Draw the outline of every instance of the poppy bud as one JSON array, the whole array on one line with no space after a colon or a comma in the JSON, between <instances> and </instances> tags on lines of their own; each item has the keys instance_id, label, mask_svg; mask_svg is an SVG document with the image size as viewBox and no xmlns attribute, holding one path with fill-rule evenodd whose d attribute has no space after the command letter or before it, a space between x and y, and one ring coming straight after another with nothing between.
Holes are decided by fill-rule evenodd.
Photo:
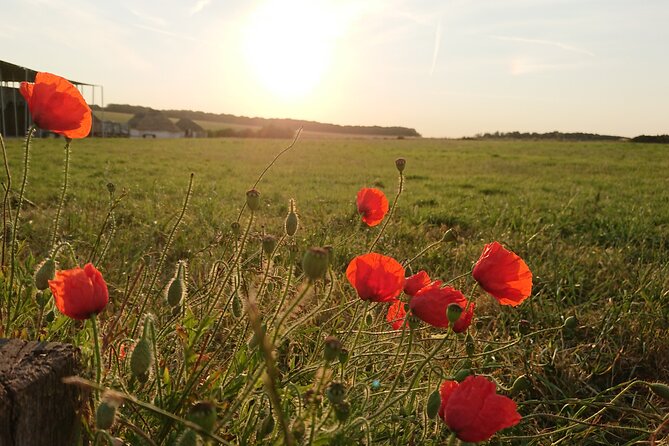
<instances>
[{"instance_id":1,"label":"poppy bud","mask_svg":"<svg viewBox=\"0 0 669 446\"><path fill-rule=\"evenodd\" d=\"M232 312L235 318L237 318L241 317L243 308L242 307L242 303L237 292L235 292L232 298Z\"/></svg>"},{"instance_id":2,"label":"poppy bud","mask_svg":"<svg viewBox=\"0 0 669 446\"><path fill-rule=\"evenodd\" d=\"M343 384L337 381L333 381L327 386L325 394L329 401L333 404L338 404L344 401L346 394L346 390Z\"/></svg>"},{"instance_id":3,"label":"poppy bud","mask_svg":"<svg viewBox=\"0 0 669 446\"><path fill-rule=\"evenodd\" d=\"M578 322L575 316L570 316L565 319L563 327L567 330L573 331L574 330L578 327Z\"/></svg>"},{"instance_id":4,"label":"poppy bud","mask_svg":"<svg viewBox=\"0 0 669 446\"><path fill-rule=\"evenodd\" d=\"M524 374L516 378L510 390L510 394L516 394L522 391L526 390L530 388L531 383L528 377Z\"/></svg>"},{"instance_id":5,"label":"poppy bud","mask_svg":"<svg viewBox=\"0 0 669 446\"><path fill-rule=\"evenodd\" d=\"M184 262L179 262L177 265L177 269L167 288L166 299L168 303L171 307L177 307L186 296L185 273L185 269Z\"/></svg>"},{"instance_id":6,"label":"poppy bud","mask_svg":"<svg viewBox=\"0 0 669 446\"><path fill-rule=\"evenodd\" d=\"M49 301L50 297L47 293L40 291L36 293L36 302L40 308L44 308Z\"/></svg>"},{"instance_id":7,"label":"poppy bud","mask_svg":"<svg viewBox=\"0 0 669 446\"><path fill-rule=\"evenodd\" d=\"M290 210L285 220L285 231L288 236L293 236L296 232L298 228L299 224L299 220L297 215L295 211L295 201L292 199L290 199Z\"/></svg>"},{"instance_id":8,"label":"poppy bud","mask_svg":"<svg viewBox=\"0 0 669 446\"><path fill-rule=\"evenodd\" d=\"M463 311L462 307L456 303L452 303L447 306L447 316L449 323L450 323L452 327L457 321L460 317Z\"/></svg>"},{"instance_id":9,"label":"poppy bud","mask_svg":"<svg viewBox=\"0 0 669 446\"><path fill-rule=\"evenodd\" d=\"M96 429L106 430L110 429L113 425L115 421L116 411L116 406L112 405L105 401L101 401L96 411Z\"/></svg>"},{"instance_id":10,"label":"poppy bud","mask_svg":"<svg viewBox=\"0 0 669 446\"><path fill-rule=\"evenodd\" d=\"M468 356L472 356L475 352L475 344L474 339L469 332L467 335L465 339L465 346L466 352Z\"/></svg>"},{"instance_id":11,"label":"poppy bud","mask_svg":"<svg viewBox=\"0 0 669 446\"><path fill-rule=\"evenodd\" d=\"M426 407L426 411L428 418L432 419L436 416L440 407L441 403L441 399L439 389L437 389L430 394L427 401Z\"/></svg>"},{"instance_id":12,"label":"poppy bud","mask_svg":"<svg viewBox=\"0 0 669 446\"><path fill-rule=\"evenodd\" d=\"M412 314L410 314L406 319L410 329L417 329L419 326L421 321L419 318Z\"/></svg>"},{"instance_id":13,"label":"poppy bud","mask_svg":"<svg viewBox=\"0 0 669 446\"><path fill-rule=\"evenodd\" d=\"M123 399L118 396L113 392L106 391L102 396L101 401L96 411L96 425L97 429L108 430L114 425L117 408L123 403Z\"/></svg>"},{"instance_id":14,"label":"poppy bud","mask_svg":"<svg viewBox=\"0 0 669 446\"><path fill-rule=\"evenodd\" d=\"M136 345L131 355L130 362L131 372L135 377L140 378L147 376L150 369L153 364L154 357L150 341L147 337L142 337Z\"/></svg>"},{"instance_id":15,"label":"poppy bud","mask_svg":"<svg viewBox=\"0 0 669 446\"><path fill-rule=\"evenodd\" d=\"M114 194L115 190L115 184L111 182L108 182L106 186L108 191L110 194Z\"/></svg>"},{"instance_id":16,"label":"poppy bud","mask_svg":"<svg viewBox=\"0 0 669 446\"><path fill-rule=\"evenodd\" d=\"M276 247L277 243L277 241L275 237L271 235L265 235L262 239L262 247L263 251L267 256L271 255Z\"/></svg>"},{"instance_id":17,"label":"poppy bud","mask_svg":"<svg viewBox=\"0 0 669 446\"><path fill-rule=\"evenodd\" d=\"M56 262L51 258L46 258L43 262L39 264L37 268L34 276L35 286L38 290L43 291L50 287L49 286L48 281L54 279L56 270Z\"/></svg>"},{"instance_id":18,"label":"poppy bud","mask_svg":"<svg viewBox=\"0 0 669 446\"><path fill-rule=\"evenodd\" d=\"M305 252L302 262L302 265L305 276L311 281L315 281L324 277L328 267L328 252L322 248L312 247Z\"/></svg>"},{"instance_id":19,"label":"poppy bud","mask_svg":"<svg viewBox=\"0 0 669 446\"><path fill-rule=\"evenodd\" d=\"M530 333L531 329L531 325L529 321L524 319L519 321L518 326L519 331L522 335L526 335Z\"/></svg>"},{"instance_id":20,"label":"poppy bud","mask_svg":"<svg viewBox=\"0 0 669 446\"><path fill-rule=\"evenodd\" d=\"M461 382L471 374L471 370L468 368L463 368L458 371L454 376L454 380L458 382Z\"/></svg>"},{"instance_id":21,"label":"poppy bud","mask_svg":"<svg viewBox=\"0 0 669 446\"><path fill-rule=\"evenodd\" d=\"M342 402L334 405L334 409L337 420L343 423L349 418L351 409L350 405L348 401L342 401Z\"/></svg>"},{"instance_id":22,"label":"poppy bud","mask_svg":"<svg viewBox=\"0 0 669 446\"><path fill-rule=\"evenodd\" d=\"M342 345L338 338L332 336L328 336L324 342L324 359L329 362L337 359L342 350Z\"/></svg>"},{"instance_id":23,"label":"poppy bud","mask_svg":"<svg viewBox=\"0 0 669 446\"><path fill-rule=\"evenodd\" d=\"M212 432L217 418L216 408L213 403L206 401L198 401L190 409L187 417L189 421L193 422L208 432Z\"/></svg>"},{"instance_id":24,"label":"poppy bud","mask_svg":"<svg viewBox=\"0 0 669 446\"><path fill-rule=\"evenodd\" d=\"M346 364L349 358L349 353L348 349L344 348L341 348L341 350L338 356L340 364Z\"/></svg>"},{"instance_id":25,"label":"poppy bud","mask_svg":"<svg viewBox=\"0 0 669 446\"><path fill-rule=\"evenodd\" d=\"M246 192L246 203L250 210L253 212L260 210L261 205L260 198L260 192L255 189L251 189Z\"/></svg>"},{"instance_id":26,"label":"poppy bud","mask_svg":"<svg viewBox=\"0 0 669 446\"><path fill-rule=\"evenodd\" d=\"M241 227L239 223L239 222L234 221L236 222L231 223L231 228L234 235L238 237L241 235Z\"/></svg>"},{"instance_id":27,"label":"poppy bud","mask_svg":"<svg viewBox=\"0 0 669 446\"><path fill-rule=\"evenodd\" d=\"M268 435L274 430L275 425L275 421L271 413L262 420L256 436L256 441L261 440Z\"/></svg>"},{"instance_id":28,"label":"poppy bud","mask_svg":"<svg viewBox=\"0 0 669 446\"><path fill-rule=\"evenodd\" d=\"M395 164L397 169L400 173L402 173L406 165L406 160L403 158L398 158L395 160Z\"/></svg>"},{"instance_id":29,"label":"poppy bud","mask_svg":"<svg viewBox=\"0 0 669 446\"><path fill-rule=\"evenodd\" d=\"M291 432L294 438L299 442L301 442L305 435L306 430L304 421L300 418L295 418L291 426Z\"/></svg>"},{"instance_id":30,"label":"poppy bud","mask_svg":"<svg viewBox=\"0 0 669 446\"><path fill-rule=\"evenodd\" d=\"M192 429L186 428L178 438L176 442L176 446L197 446L198 442L197 434Z\"/></svg>"},{"instance_id":31,"label":"poppy bud","mask_svg":"<svg viewBox=\"0 0 669 446\"><path fill-rule=\"evenodd\" d=\"M45 314L45 322L49 323L53 322L55 318L55 314L53 310L51 310Z\"/></svg>"},{"instance_id":32,"label":"poppy bud","mask_svg":"<svg viewBox=\"0 0 669 446\"><path fill-rule=\"evenodd\" d=\"M650 383L649 386L652 392L656 395L668 401L669 401L669 387L667 384L661 383Z\"/></svg>"}]
</instances>

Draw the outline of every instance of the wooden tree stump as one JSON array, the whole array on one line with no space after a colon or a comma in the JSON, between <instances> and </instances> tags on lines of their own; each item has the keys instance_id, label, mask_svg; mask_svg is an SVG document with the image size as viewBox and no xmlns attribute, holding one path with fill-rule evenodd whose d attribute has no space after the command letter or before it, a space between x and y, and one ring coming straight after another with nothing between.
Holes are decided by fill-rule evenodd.
<instances>
[{"instance_id":1,"label":"wooden tree stump","mask_svg":"<svg viewBox=\"0 0 669 446\"><path fill-rule=\"evenodd\" d=\"M80 351L73 346L58 343L0 339L0 446L13 446L68 445L73 444L76 433L77 411L82 405L80 391L76 386L65 385L61 381L63 377L75 375L80 371Z\"/></svg>"}]
</instances>

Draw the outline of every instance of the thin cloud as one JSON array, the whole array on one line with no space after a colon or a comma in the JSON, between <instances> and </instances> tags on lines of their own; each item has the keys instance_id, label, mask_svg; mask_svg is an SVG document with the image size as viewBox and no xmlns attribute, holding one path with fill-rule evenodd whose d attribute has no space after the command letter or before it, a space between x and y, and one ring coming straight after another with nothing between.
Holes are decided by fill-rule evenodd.
<instances>
[{"instance_id":1,"label":"thin cloud","mask_svg":"<svg viewBox=\"0 0 669 446\"><path fill-rule=\"evenodd\" d=\"M163 18L149 15L141 12L132 8L128 8L128 11L135 16L146 22L148 22L158 26L168 26L167 22Z\"/></svg>"},{"instance_id":2,"label":"thin cloud","mask_svg":"<svg viewBox=\"0 0 669 446\"><path fill-rule=\"evenodd\" d=\"M152 32L172 37L185 40L202 43L206 43L206 42L188 35L179 34L169 31L161 29L139 24L135 24L135 27Z\"/></svg>"},{"instance_id":3,"label":"thin cloud","mask_svg":"<svg viewBox=\"0 0 669 446\"><path fill-rule=\"evenodd\" d=\"M498 40L542 45L551 46L559 48L563 50L587 55L593 57L595 56L595 54L585 49L580 48L565 44L561 42L538 39L531 39L518 37L493 35L492 37Z\"/></svg>"},{"instance_id":4,"label":"thin cloud","mask_svg":"<svg viewBox=\"0 0 669 446\"><path fill-rule=\"evenodd\" d=\"M429 74L431 78L434 73L435 69L440 47L441 36L442 30L442 21L440 17L436 27L434 47L431 66Z\"/></svg>"},{"instance_id":5,"label":"thin cloud","mask_svg":"<svg viewBox=\"0 0 669 446\"><path fill-rule=\"evenodd\" d=\"M201 11L211 3L211 0L198 0L195 5L191 8L190 12L190 16L198 13Z\"/></svg>"}]
</instances>

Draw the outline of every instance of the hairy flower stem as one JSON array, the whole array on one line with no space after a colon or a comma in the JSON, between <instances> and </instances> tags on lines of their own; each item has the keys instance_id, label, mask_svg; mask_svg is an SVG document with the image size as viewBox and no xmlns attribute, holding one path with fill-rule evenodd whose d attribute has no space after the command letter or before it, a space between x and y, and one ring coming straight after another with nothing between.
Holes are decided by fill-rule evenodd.
<instances>
[{"instance_id":1,"label":"hairy flower stem","mask_svg":"<svg viewBox=\"0 0 669 446\"><path fill-rule=\"evenodd\" d=\"M431 249L435 247L448 240L455 231L451 228L446 231L442 237L442 238L434 242L427 246L418 253L412 258L402 263L405 268L413 262L422 256Z\"/></svg>"},{"instance_id":2,"label":"hairy flower stem","mask_svg":"<svg viewBox=\"0 0 669 446\"><path fill-rule=\"evenodd\" d=\"M363 312L362 316L363 321L358 325L358 329L355 336L352 344L349 348L351 355L355 355L355 350L357 346L361 333L363 329L364 320L368 312L369 306L369 301L364 301ZM357 366L354 370L353 378L352 382L355 384L358 370Z\"/></svg>"},{"instance_id":3,"label":"hairy flower stem","mask_svg":"<svg viewBox=\"0 0 669 446\"><path fill-rule=\"evenodd\" d=\"M234 260L229 265L227 269L226 274L221 282L220 290L214 295L213 303L207 303L208 312L213 312L221 296L224 292L228 282L231 278L237 267L242 254L254 219L255 213L251 211L246 229L239 244Z\"/></svg>"},{"instance_id":4,"label":"hairy flower stem","mask_svg":"<svg viewBox=\"0 0 669 446\"><path fill-rule=\"evenodd\" d=\"M404 359L400 369L397 373L392 385L382 404L385 404L392 395L404 373L411 351L413 338L413 330L410 326L409 331L407 350L405 356L404 354ZM398 347L398 352L401 347L401 343Z\"/></svg>"},{"instance_id":5,"label":"hairy flower stem","mask_svg":"<svg viewBox=\"0 0 669 446\"><path fill-rule=\"evenodd\" d=\"M61 214L65 199L67 189L68 185L69 167L70 155L70 148L71 140L68 138L66 138L66 143L64 148L65 152L64 169L63 185L62 186L61 194L53 224L54 225L53 230L51 241L51 245L53 248L56 244L56 241L58 232L59 222Z\"/></svg>"},{"instance_id":6,"label":"hairy flower stem","mask_svg":"<svg viewBox=\"0 0 669 446\"><path fill-rule=\"evenodd\" d=\"M390 407L403 398L413 389L421 375L422 370L428 363L441 349L449 338L451 332L449 331L428 355L423 360L417 367L413 377L407 389L402 392L398 395L385 403L375 412L366 418L369 422L370 421L384 414ZM357 419L349 425L345 429L349 430L357 426Z\"/></svg>"},{"instance_id":7,"label":"hairy flower stem","mask_svg":"<svg viewBox=\"0 0 669 446\"><path fill-rule=\"evenodd\" d=\"M100 349L100 345L98 331L97 319L97 315L93 314L90 318L92 329L94 341L95 360L96 366L96 384L100 386L102 373L101 374L102 369Z\"/></svg>"},{"instance_id":8,"label":"hairy flower stem","mask_svg":"<svg viewBox=\"0 0 669 446\"><path fill-rule=\"evenodd\" d=\"M191 195L192 194L194 174L191 172L187 192L182 207L181 212L169 235L157 266L156 267L147 292L135 322L131 333L131 337L135 337L139 323L148 303L149 298L150 298L166 257L176 232L186 212Z\"/></svg>"},{"instance_id":9,"label":"hairy flower stem","mask_svg":"<svg viewBox=\"0 0 669 446\"><path fill-rule=\"evenodd\" d=\"M2 230L3 237L2 248L1 261L0 265L4 270L6 257L6 249L9 248L7 237L7 220L11 220L11 209L9 205L9 195L11 188L11 176L9 168L5 143L0 133L0 147L2 152L6 176L7 176L7 183L4 185L5 191L3 199L3 206L2 210L3 214L2 219L3 223ZM2 318L1 310L0 313L0 322Z\"/></svg>"},{"instance_id":10,"label":"hairy flower stem","mask_svg":"<svg viewBox=\"0 0 669 446\"><path fill-rule=\"evenodd\" d=\"M274 344L278 336L279 331L286 319L292 312L295 308L303 299L306 296L307 292L311 287L313 283L312 281L308 281L304 289L300 294L293 302L282 316L275 328L271 343Z\"/></svg>"},{"instance_id":11,"label":"hairy flower stem","mask_svg":"<svg viewBox=\"0 0 669 446\"><path fill-rule=\"evenodd\" d=\"M14 284L16 265L15 266L17 246L16 245L16 238L18 230L18 226L19 218L24 199L29 167L29 155L32 139L37 127L33 125L29 129L25 139L23 169L23 175L14 221L12 228L10 251L11 252L10 275L7 290L5 294L7 302L5 334L9 334L10 328L11 298Z\"/></svg>"},{"instance_id":12,"label":"hairy flower stem","mask_svg":"<svg viewBox=\"0 0 669 446\"><path fill-rule=\"evenodd\" d=\"M404 177L402 171L399 174L399 184L397 193L394 200L391 208L387 216L381 229L372 243L368 248L368 252L372 252L376 244L377 244L385 230L391 219L393 215L400 196L403 190Z\"/></svg>"},{"instance_id":13,"label":"hairy flower stem","mask_svg":"<svg viewBox=\"0 0 669 446\"><path fill-rule=\"evenodd\" d=\"M287 273L286 283L282 295L281 299L271 319L268 324L270 327L275 321L278 316L280 311L284 304L290 287L294 266L292 261L289 266L288 275Z\"/></svg>"}]
</instances>

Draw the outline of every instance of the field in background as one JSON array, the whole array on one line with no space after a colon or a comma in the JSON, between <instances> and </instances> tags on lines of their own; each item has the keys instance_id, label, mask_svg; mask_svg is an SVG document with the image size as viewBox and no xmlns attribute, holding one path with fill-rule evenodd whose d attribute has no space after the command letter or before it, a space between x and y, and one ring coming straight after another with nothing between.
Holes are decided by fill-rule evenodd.
<instances>
[{"instance_id":1,"label":"field in background","mask_svg":"<svg viewBox=\"0 0 669 446\"><path fill-rule=\"evenodd\" d=\"M280 235L289 199L295 197L302 222L298 240L302 249L312 245L332 244L335 248L335 268L342 273L350 259L361 252L376 230L360 227L354 208L355 193L362 186L382 188L392 202L397 187L396 157L407 158L406 183L394 218L376 250L403 260L411 257L453 227L459 240L428 252L415 265L415 269L428 269L433 277L449 278L469 270L486 242L498 239L526 259L534 274L534 296L513 312L501 308L481 295L478 300L476 330L496 333L499 340L507 340L521 319L527 319L536 328L559 325L566 316L576 315L581 328L570 336L558 334L541 345L528 345L500 354L500 363L516 365L501 372L508 381L524 372L533 376L533 398L550 400L572 396L582 398L633 377L669 380L669 261L669 146L614 142L601 143L505 141L377 140L332 140L304 139L278 160L258 186L264 204L252 241L259 246L260 231ZM117 235L103 269L115 293L143 255L158 255L181 206L190 171L196 173L193 200L167 261L189 258L194 275L206 270L207 250L220 237L228 237L245 195L261 171L285 145L286 141L245 139L167 140L88 139L73 142L70 188L61 228L78 252L85 252L94 242L108 203L107 182L129 193L117 212ZM25 211L23 233L33 253L48 245L49 229L58 200L63 140L35 140L27 196L36 205ZM8 142L14 182L20 181L21 141ZM618 403L633 405L625 396Z\"/></svg>"}]
</instances>

